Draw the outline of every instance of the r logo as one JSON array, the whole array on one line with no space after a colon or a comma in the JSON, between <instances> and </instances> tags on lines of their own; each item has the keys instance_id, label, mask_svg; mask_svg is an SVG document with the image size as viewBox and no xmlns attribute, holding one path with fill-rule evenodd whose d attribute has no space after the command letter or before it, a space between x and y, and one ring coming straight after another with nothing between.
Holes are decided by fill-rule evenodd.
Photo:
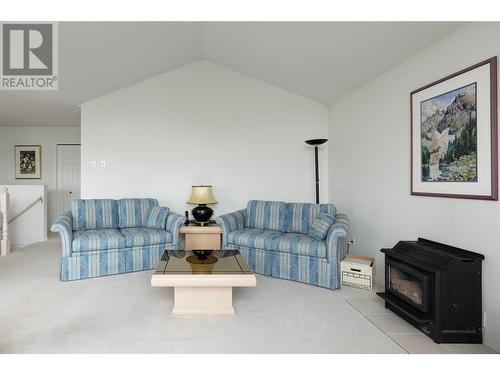
<instances>
[{"instance_id":1,"label":"r logo","mask_svg":"<svg viewBox=\"0 0 500 375\"><path fill-rule=\"evenodd\" d=\"M8 76L41 76L53 74L53 24L3 24L2 36L3 52L3 59L2 63L3 69L2 74Z\"/></svg>"},{"instance_id":2,"label":"r logo","mask_svg":"<svg viewBox=\"0 0 500 375\"><path fill-rule=\"evenodd\" d=\"M6 23L0 22L0 90L57 90L59 81L58 74L58 24L54 22L26 23Z\"/></svg>"}]
</instances>

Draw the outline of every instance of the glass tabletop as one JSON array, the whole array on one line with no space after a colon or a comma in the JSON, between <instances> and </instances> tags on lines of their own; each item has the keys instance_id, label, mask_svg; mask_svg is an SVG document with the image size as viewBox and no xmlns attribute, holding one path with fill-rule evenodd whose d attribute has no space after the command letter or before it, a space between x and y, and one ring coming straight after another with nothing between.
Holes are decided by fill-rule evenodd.
<instances>
[{"instance_id":1,"label":"glass tabletop","mask_svg":"<svg viewBox=\"0 0 500 375\"><path fill-rule=\"evenodd\" d=\"M191 251L179 250L166 250L163 254L154 273L155 275L190 274L218 274L220 275L229 274L233 275L238 274L254 274L243 258L238 250L195 250Z\"/></svg>"}]
</instances>

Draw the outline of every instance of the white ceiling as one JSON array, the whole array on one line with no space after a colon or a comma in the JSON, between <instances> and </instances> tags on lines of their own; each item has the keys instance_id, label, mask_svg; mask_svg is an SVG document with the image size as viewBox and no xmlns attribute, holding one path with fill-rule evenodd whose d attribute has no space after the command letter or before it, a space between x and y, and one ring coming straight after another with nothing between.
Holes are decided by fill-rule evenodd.
<instances>
[{"instance_id":1,"label":"white ceiling","mask_svg":"<svg viewBox=\"0 0 500 375\"><path fill-rule=\"evenodd\" d=\"M463 23L435 22L431 23L415 22L284 22L221 22L199 23L162 22L148 23L126 22L83 23L65 22L59 24L59 91L0 91L0 126L80 126L79 104L115 90L186 64L205 59L266 82L325 104L330 104L337 98L351 91L464 25Z\"/></svg>"},{"instance_id":2,"label":"white ceiling","mask_svg":"<svg viewBox=\"0 0 500 375\"><path fill-rule=\"evenodd\" d=\"M379 22L305 22L301 23L212 23L203 25L203 58L325 104L330 104L337 98L346 94L415 54L422 49L464 25L459 23Z\"/></svg>"},{"instance_id":3,"label":"white ceiling","mask_svg":"<svg viewBox=\"0 0 500 375\"><path fill-rule=\"evenodd\" d=\"M153 23L119 22L64 22L59 24L59 89L54 91L0 91L0 126L80 126L80 109L78 105L91 99L164 72L198 60L202 58L201 37L201 25L197 23L177 23L157 22Z\"/></svg>"}]
</instances>

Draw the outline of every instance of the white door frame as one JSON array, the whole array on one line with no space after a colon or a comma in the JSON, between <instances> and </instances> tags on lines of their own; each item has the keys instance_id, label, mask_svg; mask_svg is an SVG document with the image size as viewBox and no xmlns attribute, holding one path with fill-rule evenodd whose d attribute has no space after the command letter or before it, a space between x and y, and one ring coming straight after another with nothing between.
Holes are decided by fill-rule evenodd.
<instances>
[{"instance_id":1,"label":"white door frame","mask_svg":"<svg viewBox=\"0 0 500 375\"><path fill-rule=\"evenodd\" d=\"M56 199L56 203L57 215L61 214L60 200L59 193L60 195L59 188L59 172L60 174L59 167L59 146L80 146L81 149L81 144L79 143L59 143L61 144L56 144ZM81 175L80 177L80 193L81 191ZM80 157L80 161L81 163L81 159Z\"/></svg>"}]
</instances>

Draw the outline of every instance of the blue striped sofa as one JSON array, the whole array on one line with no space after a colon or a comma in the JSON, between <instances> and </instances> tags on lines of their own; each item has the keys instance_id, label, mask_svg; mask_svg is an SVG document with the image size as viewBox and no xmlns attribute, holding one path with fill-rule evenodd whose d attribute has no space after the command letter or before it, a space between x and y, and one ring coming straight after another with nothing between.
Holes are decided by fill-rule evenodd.
<instances>
[{"instance_id":1,"label":"blue striped sofa","mask_svg":"<svg viewBox=\"0 0 500 375\"><path fill-rule=\"evenodd\" d=\"M165 250L176 250L182 248L183 242L179 230L185 219L180 215L171 212L166 208L161 208L161 215L152 209L159 206L156 199L144 198L146 199L122 199L118 200L106 199L78 199L72 201L72 211L65 213L55 220L51 228L52 232L58 232L62 241L62 253L60 279L65 281L82 279L150 269L155 268L159 259ZM146 227L146 219L148 225L152 221L153 225Z\"/></svg>"},{"instance_id":2,"label":"blue striped sofa","mask_svg":"<svg viewBox=\"0 0 500 375\"><path fill-rule=\"evenodd\" d=\"M247 208L215 218L217 222L223 229L222 243L223 248L239 250L250 266L255 272L269 276L311 284L332 289L340 288L340 262L346 254L348 249L347 233L348 229L348 219L344 214L337 214L334 204L291 203L268 201L258 201L254 200L248 202ZM325 240L319 241L308 235L310 226L313 221L321 212L334 216L335 220L328 230Z\"/></svg>"}]
</instances>

